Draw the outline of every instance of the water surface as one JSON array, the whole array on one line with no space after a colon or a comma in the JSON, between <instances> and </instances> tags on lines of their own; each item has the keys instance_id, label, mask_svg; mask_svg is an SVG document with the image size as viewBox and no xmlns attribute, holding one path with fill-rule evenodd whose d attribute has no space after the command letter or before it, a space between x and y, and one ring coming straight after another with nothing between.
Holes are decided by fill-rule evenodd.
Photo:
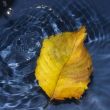
<instances>
[{"instance_id":1,"label":"water surface","mask_svg":"<svg viewBox=\"0 0 110 110\"><path fill-rule=\"evenodd\" d=\"M59 110L110 110L110 93L109 95L110 87L110 50L109 24L110 24L108 20L100 15L95 9L91 2L87 2L86 0L75 1L61 0L59 2L55 0L55 2L51 2L51 5L48 5L48 2L42 3L40 5L36 4L34 6L23 9L16 19L10 21L2 27L0 29L0 110ZM43 39L51 35L53 35L67 31L74 31L78 29L82 25L86 26L88 35L86 40L85 44L89 51L92 57L94 72L93 70L92 80L87 91L81 99L77 101L73 99L60 102L53 102L49 103L49 99L41 89L35 79L34 71L36 65L36 61L39 55L42 44Z\"/></svg>"}]
</instances>

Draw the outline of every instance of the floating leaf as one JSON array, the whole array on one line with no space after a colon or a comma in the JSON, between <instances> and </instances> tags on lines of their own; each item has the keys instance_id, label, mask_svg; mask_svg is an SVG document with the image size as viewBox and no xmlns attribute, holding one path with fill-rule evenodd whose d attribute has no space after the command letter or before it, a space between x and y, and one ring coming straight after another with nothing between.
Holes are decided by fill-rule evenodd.
<instances>
[{"instance_id":1,"label":"floating leaf","mask_svg":"<svg viewBox=\"0 0 110 110\"><path fill-rule=\"evenodd\" d=\"M84 92L88 87L87 88L89 81L90 83L90 77L92 70L92 63L91 58L87 50L84 45L84 40L86 37L86 31L85 27L81 27L78 31L74 32L66 32L59 34L50 36L49 38L44 39L41 50L40 55L37 61L37 66L35 72L36 77L38 80L40 87L45 91L48 96L52 99L64 100L66 98L70 98L75 97L73 98L79 99Z\"/></svg>"}]
</instances>

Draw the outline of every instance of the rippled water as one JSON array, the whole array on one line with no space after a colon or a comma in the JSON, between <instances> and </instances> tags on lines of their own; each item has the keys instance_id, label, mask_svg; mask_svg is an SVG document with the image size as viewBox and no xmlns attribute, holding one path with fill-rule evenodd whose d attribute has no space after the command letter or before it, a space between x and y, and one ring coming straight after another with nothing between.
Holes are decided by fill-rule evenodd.
<instances>
[{"instance_id":1,"label":"rippled water","mask_svg":"<svg viewBox=\"0 0 110 110\"><path fill-rule=\"evenodd\" d=\"M48 3L41 5L36 5L22 11L22 13L19 18L10 23L8 23L5 27L0 29L0 110L109 110L110 108L110 77L110 48L109 25L110 23L98 14L91 4L89 1L89 3L84 0L76 1L72 2L72 0L68 1L69 0L62 0L58 2L53 2L52 7L48 6ZM35 79L34 72L37 58L38 58L42 44L42 40L48 36L51 35L67 31L73 31L78 29L81 25L86 25L88 35L85 44L91 54L93 61L93 66L94 70L91 84L89 85L89 89L79 101L73 99L60 102L53 102L55 101L49 103L49 99L45 94L40 88Z\"/></svg>"}]
</instances>

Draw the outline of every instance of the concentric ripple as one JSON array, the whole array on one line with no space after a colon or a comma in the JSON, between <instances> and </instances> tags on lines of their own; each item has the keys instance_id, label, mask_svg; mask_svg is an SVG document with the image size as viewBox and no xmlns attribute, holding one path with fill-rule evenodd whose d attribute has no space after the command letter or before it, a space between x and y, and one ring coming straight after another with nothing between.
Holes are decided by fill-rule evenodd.
<instances>
[{"instance_id":1,"label":"concentric ripple","mask_svg":"<svg viewBox=\"0 0 110 110\"><path fill-rule=\"evenodd\" d=\"M110 110L110 93L109 95L110 88L110 68L109 70L110 62L110 50L109 52L110 44L110 40L108 30L110 29L109 22L99 15L93 8L92 2L87 2L87 0L73 1L75 0L59 0L59 2L56 0L53 1L47 1L41 5L36 5L27 9L23 10L22 13L18 19L12 21L11 24L7 24L4 28L0 29L0 110ZM81 100L78 101L74 100L70 100L59 102L49 102L49 100L39 87L35 79L34 74L35 65L40 52L40 48L42 47L42 40L48 36L67 31L73 31L78 29L81 25L86 25L88 35L85 43L91 54L93 61L94 70L91 83L88 90Z\"/></svg>"}]
</instances>

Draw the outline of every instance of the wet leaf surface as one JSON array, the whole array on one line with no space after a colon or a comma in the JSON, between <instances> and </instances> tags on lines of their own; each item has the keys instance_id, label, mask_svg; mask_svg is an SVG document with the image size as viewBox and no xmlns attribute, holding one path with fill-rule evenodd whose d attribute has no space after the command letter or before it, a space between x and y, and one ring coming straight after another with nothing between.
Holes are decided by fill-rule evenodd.
<instances>
[{"instance_id":1,"label":"wet leaf surface","mask_svg":"<svg viewBox=\"0 0 110 110\"><path fill-rule=\"evenodd\" d=\"M52 99L63 100L67 98L71 98L80 99L82 95L88 87L88 85L90 82L90 78L92 71L92 61L90 56L87 50L84 45L84 41L86 37L86 30L84 26L82 26L78 31L72 32L66 32L51 36L43 41L41 50L39 58L37 60L37 64L35 72L36 79L38 80L40 86L46 93L50 98L52 101Z\"/></svg>"}]
</instances>

